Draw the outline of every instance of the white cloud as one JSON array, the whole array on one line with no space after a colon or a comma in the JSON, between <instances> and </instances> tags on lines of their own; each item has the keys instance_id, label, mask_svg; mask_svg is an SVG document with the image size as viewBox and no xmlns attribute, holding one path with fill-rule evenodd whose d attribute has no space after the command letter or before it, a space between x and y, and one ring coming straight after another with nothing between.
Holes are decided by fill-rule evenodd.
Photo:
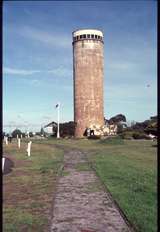
<instances>
[{"instance_id":1,"label":"white cloud","mask_svg":"<svg viewBox=\"0 0 160 232\"><path fill-rule=\"evenodd\" d=\"M67 76L71 76L72 74L72 70L71 70L68 68L66 68L61 66L54 69L50 70L48 70L48 73L54 74L54 75L66 77Z\"/></svg>"},{"instance_id":2,"label":"white cloud","mask_svg":"<svg viewBox=\"0 0 160 232\"><path fill-rule=\"evenodd\" d=\"M5 67L3 69L3 74L18 75L26 76L28 75L32 75L38 73L43 73L41 72L48 74L52 74L56 76L57 77L64 77L71 76L72 74L72 70L69 70L71 69L64 67L60 66L58 67L53 68L55 69L47 70L34 70L20 69ZM33 81L32 79L32 84L37 84L39 80L35 79Z\"/></svg>"},{"instance_id":3,"label":"white cloud","mask_svg":"<svg viewBox=\"0 0 160 232\"><path fill-rule=\"evenodd\" d=\"M53 47L57 47L66 48L71 47L71 38L66 36L67 35L61 34L57 34L53 29L53 32L48 32L43 29L39 29L27 26L24 27L20 29L22 30L18 30L18 34L19 32L21 36L27 37L34 40L38 41L42 43Z\"/></svg>"},{"instance_id":4,"label":"white cloud","mask_svg":"<svg viewBox=\"0 0 160 232\"><path fill-rule=\"evenodd\" d=\"M17 69L5 67L3 69L3 73L5 74L18 75L22 75L26 76L27 75L31 75L37 73L41 72L39 71L41 70L29 70L21 69Z\"/></svg>"}]
</instances>

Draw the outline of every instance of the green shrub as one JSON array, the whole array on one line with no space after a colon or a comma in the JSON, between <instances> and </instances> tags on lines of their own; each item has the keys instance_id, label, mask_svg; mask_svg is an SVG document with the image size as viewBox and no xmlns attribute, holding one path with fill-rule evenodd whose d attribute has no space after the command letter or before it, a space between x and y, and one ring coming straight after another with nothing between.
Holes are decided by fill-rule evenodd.
<instances>
[{"instance_id":1,"label":"green shrub","mask_svg":"<svg viewBox=\"0 0 160 232\"><path fill-rule=\"evenodd\" d=\"M110 145L108 144L115 145L120 145L124 144L124 142L120 136L115 136L117 137L109 137L102 140L101 138L100 143L103 144L107 144Z\"/></svg>"},{"instance_id":2,"label":"green shrub","mask_svg":"<svg viewBox=\"0 0 160 232\"><path fill-rule=\"evenodd\" d=\"M123 131L123 125L122 124L118 124L117 127L117 134L121 134Z\"/></svg>"},{"instance_id":3,"label":"green shrub","mask_svg":"<svg viewBox=\"0 0 160 232\"><path fill-rule=\"evenodd\" d=\"M133 131L125 131L119 135L122 139L126 139L130 140L133 139Z\"/></svg>"},{"instance_id":4,"label":"green shrub","mask_svg":"<svg viewBox=\"0 0 160 232\"><path fill-rule=\"evenodd\" d=\"M144 133L138 132L134 132L133 134L133 138L136 139L148 139L149 140L150 139L149 136Z\"/></svg>"}]
</instances>

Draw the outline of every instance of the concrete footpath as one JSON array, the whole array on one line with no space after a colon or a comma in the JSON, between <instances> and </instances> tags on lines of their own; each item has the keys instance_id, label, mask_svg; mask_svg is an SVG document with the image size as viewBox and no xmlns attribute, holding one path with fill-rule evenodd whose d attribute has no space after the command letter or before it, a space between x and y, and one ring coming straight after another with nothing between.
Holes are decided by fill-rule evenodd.
<instances>
[{"instance_id":1,"label":"concrete footpath","mask_svg":"<svg viewBox=\"0 0 160 232\"><path fill-rule=\"evenodd\" d=\"M57 190L54 201L54 205L51 226L50 232L126 232L133 231L128 225L124 219L121 215L118 209L112 200L109 194L104 189L99 179L94 172L89 166L86 159L85 154L79 151L71 151L65 153L64 162L64 168L61 176L58 181Z\"/></svg>"}]
</instances>

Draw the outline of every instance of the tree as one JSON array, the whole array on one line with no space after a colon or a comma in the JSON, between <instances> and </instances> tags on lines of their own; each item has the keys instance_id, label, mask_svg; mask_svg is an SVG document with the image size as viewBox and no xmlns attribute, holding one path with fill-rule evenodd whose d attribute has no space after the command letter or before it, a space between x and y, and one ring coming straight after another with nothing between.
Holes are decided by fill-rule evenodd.
<instances>
[{"instance_id":1,"label":"tree","mask_svg":"<svg viewBox=\"0 0 160 232\"><path fill-rule=\"evenodd\" d=\"M32 137L33 137L33 133L31 132L29 132L29 136Z\"/></svg>"},{"instance_id":2,"label":"tree","mask_svg":"<svg viewBox=\"0 0 160 232\"><path fill-rule=\"evenodd\" d=\"M22 133L19 129L15 129L12 133L12 137L16 138L18 134L19 139Z\"/></svg>"},{"instance_id":3,"label":"tree","mask_svg":"<svg viewBox=\"0 0 160 232\"><path fill-rule=\"evenodd\" d=\"M45 131L44 131L43 127L41 127L40 134L44 136L46 135Z\"/></svg>"},{"instance_id":4,"label":"tree","mask_svg":"<svg viewBox=\"0 0 160 232\"><path fill-rule=\"evenodd\" d=\"M108 123L110 124L114 123L113 124L115 123L118 124L120 122L126 122L126 118L125 115L121 114L119 114L113 117L108 120Z\"/></svg>"},{"instance_id":5,"label":"tree","mask_svg":"<svg viewBox=\"0 0 160 232\"><path fill-rule=\"evenodd\" d=\"M119 123L117 125L117 134L121 134L123 131L123 124Z\"/></svg>"}]
</instances>

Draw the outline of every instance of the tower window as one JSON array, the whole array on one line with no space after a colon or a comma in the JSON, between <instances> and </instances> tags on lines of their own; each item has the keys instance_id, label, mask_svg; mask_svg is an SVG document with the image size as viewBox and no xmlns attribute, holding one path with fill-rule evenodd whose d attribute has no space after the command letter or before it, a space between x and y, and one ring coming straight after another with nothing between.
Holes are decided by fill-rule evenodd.
<instances>
[{"instance_id":1,"label":"tower window","mask_svg":"<svg viewBox=\"0 0 160 232\"><path fill-rule=\"evenodd\" d=\"M80 39L84 38L82 37L84 36L80 35Z\"/></svg>"},{"instance_id":2,"label":"tower window","mask_svg":"<svg viewBox=\"0 0 160 232\"><path fill-rule=\"evenodd\" d=\"M87 34L87 38L90 38L90 34Z\"/></svg>"},{"instance_id":3,"label":"tower window","mask_svg":"<svg viewBox=\"0 0 160 232\"><path fill-rule=\"evenodd\" d=\"M85 33L83 36L82 34L82 38L86 38L86 37Z\"/></svg>"},{"instance_id":4,"label":"tower window","mask_svg":"<svg viewBox=\"0 0 160 232\"><path fill-rule=\"evenodd\" d=\"M95 35L91 34L91 38L94 38L94 36Z\"/></svg>"},{"instance_id":5,"label":"tower window","mask_svg":"<svg viewBox=\"0 0 160 232\"><path fill-rule=\"evenodd\" d=\"M98 36L98 39L101 39L101 36Z\"/></svg>"},{"instance_id":6,"label":"tower window","mask_svg":"<svg viewBox=\"0 0 160 232\"><path fill-rule=\"evenodd\" d=\"M95 35L95 39L97 39L97 35Z\"/></svg>"}]
</instances>

